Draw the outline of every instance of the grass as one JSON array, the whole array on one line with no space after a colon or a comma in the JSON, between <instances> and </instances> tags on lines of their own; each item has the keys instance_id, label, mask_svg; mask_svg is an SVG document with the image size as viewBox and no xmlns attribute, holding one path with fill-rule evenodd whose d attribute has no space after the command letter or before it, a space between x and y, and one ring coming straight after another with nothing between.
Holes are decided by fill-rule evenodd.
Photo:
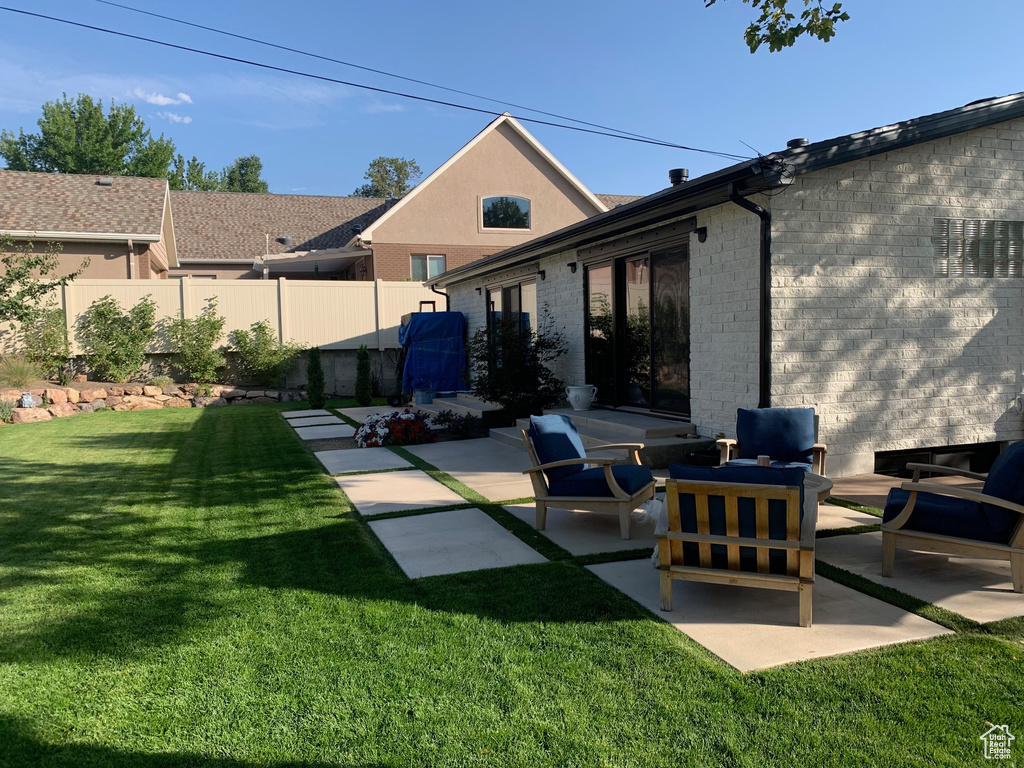
<instances>
[{"instance_id":1,"label":"grass","mask_svg":"<svg viewBox=\"0 0 1024 768\"><path fill-rule=\"evenodd\" d=\"M248 768L258 766L845 766L982 765L979 736L993 722L1020 730L1024 683L1020 620L939 638L743 676L563 555L551 563L409 581L304 446L269 404L239 408L94 414L40 424L0 426L0 766L68 766Z\"/></svg>"}]
</instances>

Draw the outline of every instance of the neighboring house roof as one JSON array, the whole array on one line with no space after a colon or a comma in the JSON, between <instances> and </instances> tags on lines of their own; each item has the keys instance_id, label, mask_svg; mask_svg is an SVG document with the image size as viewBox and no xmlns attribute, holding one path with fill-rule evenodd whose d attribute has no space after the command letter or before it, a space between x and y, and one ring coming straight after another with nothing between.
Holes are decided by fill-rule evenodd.
<instances>
[{"instance_id":1,"label":"neighboring house roof","mask_svg":"<svg viewBox=\"0 0 1024 768\"><path fill-rule=\"evenodd\" d=\"M495 131L502 125L507 125L520 135L524 141L536 151L561 176L599 211L607 211L609 206L592 193L572 174L517 121L507 112L494 120L449 159L403 197L359 236L362 241L368 244L373 242L373 230L396 214L449 168L481 142L487 136Z\"/></svg>"},{"instance_id":2,"label":"neighboring house roof","mask_svg":"<svg viewBox=\"0 0 1024 768\"><path fill-rule=\"evenodd\" d=\"M249 193L173 191L171 195L179 262L236 261L240 264L251 264L267 255L341 248L353 237L353 228L367 226L387 211L388 201L378 198L311 196Z\"/></svg>"},{"instance_id":3,"label":"neighboring house roof","mask_svg":"<svg viewBox=\"0 0 1024 768\"><path fill-rule=\"evenodd\" d=\"M439 275L427 282L434 285L449 285L565 250L581 246L727 202L731 194L748 195L778 187L796 176L1018 118L1024 117L1024 92L1007 96L980 100L957 108L794 148L739 163L652 194L533 240Z\"/></svg>"},{"instance_id":4,"label":"neighboring house roof","mask_svg":"<svg viewBox=\"0 0 1024 768\"><path fill-rule=\"evenodd\" d=\"M141 242L159 242L161 236L168 191L167 179L118 176L78 175L0 170L0 231L42 240L123 241L129 238Z\"/></svg>"},{"instance_id":5,"label":"neighboring house roof","mask_svg":"<svg viewBox=\"0 0 1024 768\"><path fill-rule=\"evenodd\" d=\"M609 210L638 200L643 196L637 195L619 195L597 194L595 195Z\"/></svg>"}]
</instances>

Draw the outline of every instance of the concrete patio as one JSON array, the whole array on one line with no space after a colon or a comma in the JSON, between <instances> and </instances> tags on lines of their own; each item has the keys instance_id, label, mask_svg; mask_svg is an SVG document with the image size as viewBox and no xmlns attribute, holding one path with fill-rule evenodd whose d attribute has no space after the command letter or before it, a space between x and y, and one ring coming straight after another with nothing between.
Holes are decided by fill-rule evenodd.
<instances>
[{"instance_id":1,"label":"concrete patio","mask_svg":"<svg viewBox=\"0 0 1024 768\"><path fill-rule=\"evenodd\" d=\"M742 672L900 643L925 640L951 633L947 628L819 575L815 584L813 626L797 627L797 598L791 593L676 581L674 611L659 611L659 576L648 555L654 548L653 521L635 512L631 540L621 540L615 516L549 508L546 530L541 534L573 557L608 556L641 549L644 556L588 566L590 571ZM367 522L407 576L415 578L546 562L546 558L487 513L487 507L437 511L470 501L386 448L319 451L318 458L363 517L399 513L404 515ZM1009 564L899 551L893 578L880 577L880 533L868 531L819 538L815 554L820 561L983 623L1024 614L1024 597L1010 591ZM466 486L530 526L534 523L534 504L506 502L532 497L532 487L522 472L529 464L524 451L486 438L405 447L408 452ZM904 481L878 474L836 479L832 497L873 507L882 505L889 488ZM818 531L854 529L880 524L879 516L823 502L819 506Z\"/></svg>"}]
</instances>

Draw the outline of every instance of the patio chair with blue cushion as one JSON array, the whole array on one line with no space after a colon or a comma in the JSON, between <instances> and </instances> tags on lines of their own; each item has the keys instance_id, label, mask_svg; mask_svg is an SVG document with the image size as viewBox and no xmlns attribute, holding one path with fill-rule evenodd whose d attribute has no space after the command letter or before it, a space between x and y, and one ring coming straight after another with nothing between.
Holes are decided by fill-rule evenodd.
<instances>
[{"instance_id":1,"label":"patio chair with blue cushion","mask_svg":"<svg viewBox=\"0 0 1024 768\"><path fill-rule=\"evenodd\" d=\"M908 464L907 468L915 471L912 480L890 490L883 513L882 534L882 575L891 577L897 549L936 552L975 558L1006 560L1010 562L1013 591L1024 592L1024 440L1011 445L998 457L987 475L934 465ZM960 476L985 482L981 491L919 481L922 472Z\"/></svg>"},{"instance_id":2,"label":"patio chair with blue cushion","mask_svg":"<svg viewBox=\"0 0 1024 768\"><path fill-rule=\"evenodd\" d=\"M799 626L810 627L812 618L812 594L814 582L814 549L817 502L812 494L804 505L804 481L808 474L800 467L777 468L752 466L695 467L672 464L666 485L667 519L660 522L656 531L660 577L661 610L672 611L674 579L799 592Z\"/></svg>"},{"instance_id":3,"label":"patio chair with blue cushion","mask_svg":"<svg viewBox=\"0 0 1024 768\"><path fill-rule=\"evenodd\" d=\"M531 417L529 432L521 429L522 439L533 466L523 472L529 474L534 487L536 507L536 529L545 530L547 507L617 514L620 522L620 532L623 539L630 539L630 520L632 511L654 496L655 481L649 468L640 462L639 453L644 444L608 444L585 449L573 420L563 414L551 414ZM624 458L586 456L589 452L623 449L629 454Z\"/></svg>"},{"instance_id":4,"label":"patio chair with blue cushion","mask_svg":"<svg viewBox=\"0 0 1024 768\"><path fill-rule=\"evenodd\" d=\"M816 441L815 413L813 408L770 408L744 409L737 410L736 439L720 439L716 442L720 450L720 464L731 466L756 466L758 456L769 455L772 467L781 468L798 466L809 472L824 476L826 446Z\"/></svg>"}]
</instances>

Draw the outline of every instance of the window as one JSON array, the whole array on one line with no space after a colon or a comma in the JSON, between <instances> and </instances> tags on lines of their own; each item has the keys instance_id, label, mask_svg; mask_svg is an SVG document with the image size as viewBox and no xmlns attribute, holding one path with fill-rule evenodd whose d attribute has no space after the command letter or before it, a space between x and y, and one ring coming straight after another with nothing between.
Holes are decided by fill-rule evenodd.
<instances>
[{"instance_id":1,"label":"window","mask_svg":"<svg viewBox=\"0 0 1024 768\"><path fill-rule=\"evenodd\" d=\"M934 248L934 273L936 277L1024 277L1024 221L965 219L938 219L934 219L932 241Z\"/></svg>"},{"instance_id":2,"label":"window","mask_svg":"<svg viewBox=\"0 0 1024 768\"><path fill-rule=\"evenodd\" d=\"M501 351L501 339L513 338L504 334L512 334L516 337L521 337L537 331L537 288L535 280L492 287L486 291L488 332L491 340L491 349L493 356L489 362L494 371L506 365L514 365L522 361L506 360Z\"/></svg>"},{"instance_id":3,"label":"window","mask_svg":"<svg viewBox=\"0 0 1024 768\"><path fill-rule=\"evenodd\" d=\"M412 254L411 259L411 276L414 281L423 282L430 278L437 276L445 271L445 255Z\"/></svg>"},{"instance_id":4,"label":"window","mask_svg":"<svg viewBox=\"0 0 1024 768\"><path fill-rule=\"evenodd\" d=\"M482 226L486 229L531 229L531 204L529 200L524 198L508 196L484 197L482 203Z\"/></svg>"}]
</instances>

